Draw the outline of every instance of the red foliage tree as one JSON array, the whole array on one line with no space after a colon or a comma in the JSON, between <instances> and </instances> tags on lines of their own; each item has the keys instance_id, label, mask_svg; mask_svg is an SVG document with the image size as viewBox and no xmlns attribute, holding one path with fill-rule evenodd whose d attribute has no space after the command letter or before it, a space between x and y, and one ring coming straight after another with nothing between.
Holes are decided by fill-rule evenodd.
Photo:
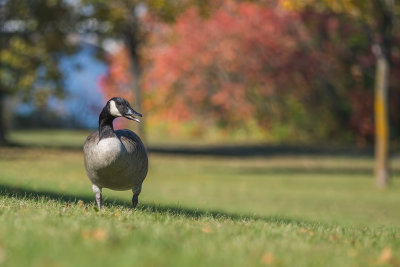
<instances>
[{"instance_id":1,"label":"red foliage tree","mask_svg":"<svg viewBox=\"0 0 400 267\"><path fill-rule=\"evenodd\" d=\"M174 24L164 24L147 17L145 22L150 32L147 46L143 53L145 60L142 86L145 91L143 109L150 117L173 121L195 121L202 125L209 123L217 123L225 127L241 127L250 118L269 131L277 128L286 129L277 133L288 139L302 139L301 134L310 138L340 139L350 131L362 138L371 138L373 133L372 110L373 56L362 36L364 32L356 25L335 15L306 10L298 14L259 4L224 0L205 19L196 8L189 9L178 17ZM107 97L117 94L131 98L128 53L123 49L110 57L109 73L101 80L102 87Z\"/></svg>"},{"instance_id":2,"label":"red foliage tree","mask_svg":"<svg viewBox=\"0 0 400 267\"><path fill-rule=\"evenodd\" d=\"M239 125L253 116L263 125L268 125L272 117L282 117L276 107L268 106L283 95L290 93L297 97L306 94L316 75L315 66L319 61L318 55L310 45L310 37L296 14L251 3L238 3L231 1L226 2L206 20L199 15L196 9L190 9L182 15L172 27L159 26L161 33L156 36L148 53L151 58L151 67L147 70L144 81L147 92L156 96L153 100L155 105L167 110L167 115L176 119L208 119L213 118L226 125Z\"/></svg>"}]
</instances>

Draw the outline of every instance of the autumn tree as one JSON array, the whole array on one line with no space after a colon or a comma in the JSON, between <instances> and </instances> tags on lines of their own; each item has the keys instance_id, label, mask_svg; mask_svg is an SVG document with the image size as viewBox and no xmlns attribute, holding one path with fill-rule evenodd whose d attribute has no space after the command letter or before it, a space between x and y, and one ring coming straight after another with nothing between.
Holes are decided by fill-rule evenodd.
<instances>
[{"instance_id":1,"label":"autumn tree","mask_svg":"<svg viewBox=\"0 0 400 267\"><path fill-rule=\"evenodd\" d=\"M147 46L142 52L147 61L142 82L146 94L145 107L153 113L172 121L197 121L205 127L211 123L216 123L224 128L242 128L253 121L283 139L302 140L313 138L321 139L340 128L329 111L335 108L329 106L341 101L332 101L332 96L321 104L321 99L315 96L319 94L317 88L325 87L326 81L336 79L329 76L333 69L324 62L334 59L336 55L324 55L314 46L312 36L302 23L301 18L298 14L267 6L254 3L239 3L224 0L222 5L217 5L214 10L204 17L197 8L191 8L179 16L174 24L152 21L152 29ZM127 67L127 51L122 49L110 57L112 62L108 73L102 80L103 88L108 94L118 91L123 94L129 86L130 76L124 71Z\"/></svg>"},{"instance_id":2,"label":"autumn tree","mask_svg":"<svg viewBox=\"0 0 400 267\"><path fill-rule=\"evenodd\" d=\"M324 128L318 129L305 117L314 115L308 112L305 99L309 99L310 88L315 88L328 73L323 67L317 70L310 66L321 65L319 53L313 49L310 33L303 27L298 14L256 3L225 1L223 5L214 11L205 20L196 9L191 9L181 15L172 27L161 27L156 31L162 33L154 37L153 44L147 54L151 59L151 65L146 72L145 79L146 92L152 96L154 112L162 107L160 113L174 119L196 119L205 125L212 120L221 126L235 128L245 126L247 122L254 120L263 128L278 130L282 138L297 140L302 136L323 134ZM303 125L301 134L292 131L297 123Z\"/></svg>"},{"instance_id":3,"label":"autumn tree","mask_svg":"<svg viewBox=\"0 0 400 267\"><path fill-rule=\"evenodd\" d=\"M208 1L185 1L187 0L171 1L141 0L117 0L113 1L91 0L81 0L80 5L83 11L82 14L87 26L84 33L95 34L99 47L103 47L103 43L111 39L115 41L121 41L125 46L129 62L126 62L126 66L130 68L130 80L131 84L127 87L132 88L132 94L127 94L124 96L134 100L134 106L138 111L142 111L142 97L141 80L143 69L143 63L142 50L147 38L146 36L148 31L145 18L149 14L162 21L167 22L174 21L177 15L183 11L186 7L194 4L203 7L207 6ZM144 128L143 123L139 125L139 133L144 139ZM110 83L103 83L105 85Z\"/></svg>"},{"instance_id":4,"label":"autumn tree","mask_svg":"<svg viewBox=\"0 0 400 267\"><path fill-rule=\"evenodd\" d=\"M142 50L143 64L142 87L144 91L144 110L160 121L197 123L201 129L216 125L231 132L235 129L242 129L249 123L255 123L280 140L317 142L330 141L356 141L359 145L369 142L373 139L372 100L373 74L375 60L362 24L354 22L354 18L312 8L305 8L298 12L258 3L229 1L219 1L205 17L197 8L191 8L179 15L174 23L168 24L152 19L145 21L148 31L146 47ZM126 70L129 66L128 54L125 48L109 56L111 64L107 75L102 80L103 90L106 94L127 93L132 78ZM393 70L399 71L398 56L394 60ZM394 108L398 102L394 96L391 102ZM394 75L392 81L399 85Z\"/></svg>"},{"instance_id":5,"label":"autumn tree","mask_svg":"<svg viewBox=\"0 0 400 267\"><path fill-rule=\"evenodd\" d=\"M365 35L369 37L371 49L375 55L376 61L375 88L375 147L376 161L375 174L378 187L386 187L389 180L388 165L389 143L388 106L388 93L392 46L394 33L393 30L395 18L399 15L400 5L393 0L358 1L359 0L348 1L314 0L300 1L283 0L281 2L284 7L293 10L300 10L306 8L315 8L328 10L337 14L341 14L351 17L365 28Z\"/></svg>"}]
</instances>

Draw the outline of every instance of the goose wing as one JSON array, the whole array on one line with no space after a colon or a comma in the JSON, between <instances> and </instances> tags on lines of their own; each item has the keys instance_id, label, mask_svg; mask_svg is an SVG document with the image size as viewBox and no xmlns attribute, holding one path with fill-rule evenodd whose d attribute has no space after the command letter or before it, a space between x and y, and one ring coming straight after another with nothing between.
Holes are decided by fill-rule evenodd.
<instances>
[{"instance_id":1,"label":"goose wing","mask_svg":"<svg viewBox=\"0 0 400 267\"><path fill-rule=\"evenodd\" d=\"M139 176L144 177L141 179L144 179L147 173L148 169L148 158L146 150L144 145L139 136L129 130L125 129L123 130L119 130L115 131L117 136L125 147L132 160L136 166L138 171Z\"/></svg>"}]
</instances>

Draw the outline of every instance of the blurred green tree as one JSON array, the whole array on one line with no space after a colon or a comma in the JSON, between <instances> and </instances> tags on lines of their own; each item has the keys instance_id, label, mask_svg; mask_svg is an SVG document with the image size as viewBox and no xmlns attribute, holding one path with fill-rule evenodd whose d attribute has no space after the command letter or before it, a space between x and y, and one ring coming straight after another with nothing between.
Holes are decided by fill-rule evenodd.
<instances>
[{"instance_id":1,"label":"blurred green tree","mask_svg":"<svg viewBox=\"0 0 400 267\"><path fill-rule=\"evenodd\" d=\"M58 62L61 56L76 51L75 46L71 40L71 33L75 30L74 26L76 18L72 11L74 7L66 1L58 0L45 1L39 0L5 0L0 2L0 118L0 143L6 143L6 132L4 120L4 102L6 97L11 95L20 94L21 98L26 100L33 97L35 102L39 106L44 106L50 95L62 96L63 81Z\"/></svg>"},{"instance_id":2,"label":"blurred green tree","mask_svg":"<svg viewBox=\"0 0 400 267\"><path fill-rule=\"evenodd\" d=\"M60 71L58 61L64 54L76 52L78 41L87 41L100 47L104 47L104 42L122 40L129 52L135 102L135 106L139 111L141 107L140 77L142 72L140 50L146 39L146 31L143 27L142 16L149 12L164 21L173 21L176 15L189 5L196 4L205 10L208 1L190 1L182 0L178 1L148 0L120 0L112 1L94 0L69 1L63 0L11 0L0 1L0 60L0 143L6 143L5 125L3 119L4 99L8 96L18 94L25 100L34 97L35 103L39 106L45 105L49 96L54 95L61 97L63 93L63 73ZM106 53L99 53L103 59Z\"/></svg>"}]
</instances>

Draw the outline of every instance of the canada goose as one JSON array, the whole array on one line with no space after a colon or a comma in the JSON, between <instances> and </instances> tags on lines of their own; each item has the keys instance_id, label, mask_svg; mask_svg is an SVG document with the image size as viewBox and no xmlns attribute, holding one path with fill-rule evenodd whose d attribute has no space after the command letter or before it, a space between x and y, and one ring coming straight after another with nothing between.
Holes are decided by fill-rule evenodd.
<instances>
[{"instance_id":1,"label":"canada goose","mask_svg":"<svg viewBox=\"0 0 400 267\"><path fill-rule=\"evenodd\" d=\"M102 200L102 188L107 188L120 191L132 189L133 193L132 204L136 207L141 190L143 181L147 175L148 167L148 159L145 147L140 138L133 132L127 129L114 131L113 126L113 120L118 117L122 117L139 122L141 121L136 117L142 117L142 115L131 108L129 102L120 97L114 97L108 101L99 116L99 129L88 136L83 146L84 156L84 161L87 174L92 184L92 189L96 196L97 207L101 210Z\"/></svg>"}]
</instances>

